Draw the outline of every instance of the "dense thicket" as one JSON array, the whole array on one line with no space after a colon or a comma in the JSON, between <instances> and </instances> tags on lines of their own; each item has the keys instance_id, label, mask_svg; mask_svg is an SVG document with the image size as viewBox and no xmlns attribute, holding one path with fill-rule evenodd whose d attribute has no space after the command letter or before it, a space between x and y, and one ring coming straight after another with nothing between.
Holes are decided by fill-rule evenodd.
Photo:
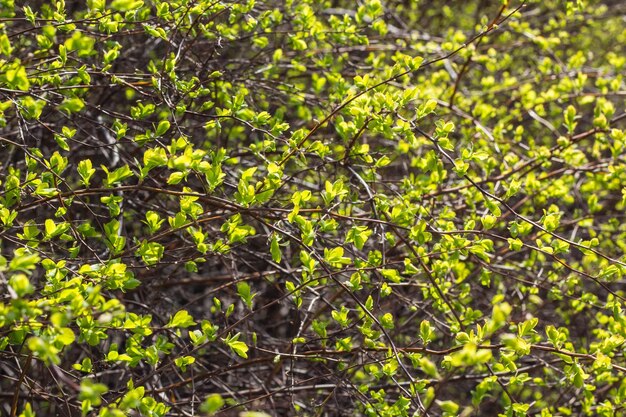
<instances>
[{"instance_id":1,"label":"dense thicket","mask_svg":"<svg viewBox=\"0 0 626 417\"><path fill-rule=\"evenodd\" d=\"M0 0L0 414L13 416L192 416L202 414L253 416L625 416L624 302L626 175L624 118L625 4L620 1L351 1L89 0L85 2Z\"/></svg>"}]
</instances>

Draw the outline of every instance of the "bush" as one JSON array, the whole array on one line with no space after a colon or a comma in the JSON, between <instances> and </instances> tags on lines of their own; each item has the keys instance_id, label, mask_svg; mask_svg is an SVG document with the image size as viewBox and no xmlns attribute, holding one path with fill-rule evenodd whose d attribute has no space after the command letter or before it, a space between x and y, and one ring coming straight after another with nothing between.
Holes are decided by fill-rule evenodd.
<instances>
[{"instance_id":1,"label":"bush","mask_svg":"<svg viewBox=\"0 0 626 417\"><path fill-rule=\"evenodd\" d=\"M625 415L624 304L626 175L624 119L624 8L620 1L431 2L292 0L283 1L151 0L26 1L0 0L0 254L0 339L2 412L10 416L290 416L488 416Z\"/></svg>"}]
</instances>

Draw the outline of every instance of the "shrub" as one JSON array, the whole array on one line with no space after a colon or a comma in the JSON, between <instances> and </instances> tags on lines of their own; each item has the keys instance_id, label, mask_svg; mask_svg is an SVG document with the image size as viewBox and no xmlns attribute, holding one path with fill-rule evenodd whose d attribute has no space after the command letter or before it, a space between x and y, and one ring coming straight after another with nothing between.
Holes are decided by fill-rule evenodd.
<instances>
[{"instance_id":1,"label":"shrub","mask_svg":"<svg viewBox=\"0 0 626 417\"><path fill-rule=\"evenodd\" d=\"M196 415L283 416L490 416L623 415L625 397L623 286L626 189L624 114L624 7L613 1L432 2L289 0L285 1L151 0L26 1L0 0L0 286L0 339L2 412L12 416L187 416Z\"/></svg>"}]
</instances>

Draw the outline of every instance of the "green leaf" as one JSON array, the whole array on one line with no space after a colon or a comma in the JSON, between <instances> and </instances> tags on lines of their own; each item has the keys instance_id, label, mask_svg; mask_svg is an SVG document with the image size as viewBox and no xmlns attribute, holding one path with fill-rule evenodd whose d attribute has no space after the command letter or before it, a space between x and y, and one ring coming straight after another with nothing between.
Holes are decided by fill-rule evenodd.
<instances>
[{"instance_id":1,"label":"green leaf","mask_svg":"<svg viewBox=\"0 0 626 417\"><path fill-rule=\"evenodd\" d=\"M277 234L273 234L271 239L270 250L272 257L273 261L280 264L282 256L279 243L279 239Z\"/></svg>"},{"instance_id":2,"label":"green leaf","mask_svg":"<svg viewBox=\"0 0 626 417\"><path fill-rule=\"evenodd\" d=\"M229 336L222 340L231 350L239 356L243 358L248 358L247 353L249 349L247 345L243 342L238 340L240 336L240 332L231 337Z\"/></svg>"},{"instance_id":3,"label":"green leaf","mask_svg":"<svg viewBox=\"0 0 626 417\"><path fill-rule=\"evenodd\" d=\"M6 82L10 89L11 88L18 89L24 91L28 91L30 87L30 83L28 77L25 67L16 63L9 68L5 70L4 74L3 74Z\"/></svg>"},{"instance_id":4,"label":"green leaf","mask_svg":"<svg viewBox=\"0 0 626 417\"><path fill-rule=\"evenodd\" d=\"M240 297L244 302L248 308L249 309L253 308L252 307L253 298L254 298L256 294L252 294L250 288L249 284L246 282L242 281L242 282L237 283L237 291Z\"/></svg>"},{"instance_id":5,"label":"green leaf","mask_svg":"<svg viewBox=\"0 0 626 417\"><path fill-rule=\"evenodd\" d=\"M110 187L134 175L133 173L128 166L129 165L125 165L117 169L112 172L108 172L107 166L101 166L107 175L105 182L105 186Z\"/></svg>"},{"instance_id":6,"label":"green leaf","mask_svg":"<svg viewBox=\"0 0 626 417\"><path fill-rule=\"evenodd\" d=\"M9 280L9 286L12 291L19 297L23 297L34 292L34 288L30 282L29 278L25 274L19 273L11 276Z\"/></svg>"},{"instance_id":7,"label":"green leaf","mask_svg":"<svg viewBox=\"0 0 626 417\"><path fill-rule=\"evenodd\" d=\"M141 256L142 259L146 265L154 265L161 261L164 253L164 246L157 242L148 242L145 240L143 240L140 246L137 250L137 255Z\"/></svg>"},{"instance_id":8,"label":"green leaf","mask_svg":"<svg viewBox=\"0 0 626 417\"><path fill-rule=\"evenodd\" d=\"M36 417L36 414L33 412L31 404L28 401L24 406L23 411L20 413L18 417Z\"/></svg>"},{"instance_id":9,"label":"green leaf","mask_svg":"<svg viewBox=\"0 0 626 417\"><path fill-rule=\"evenodd\" d=\"M187 368L188 365L195 363L196 359L192 356L185 356L177 358L174 361L175 365L181 369L181 371L185 372Z\"/></svg>"},{"instance_id":10,"label":"green leaf","mask_svg":"<svg viewBox=\"0 0 626 417\"><path fill-rule=\"evenodd\" d=\"M157 136L163 136L170 128L170 122L166 120L162 120L158 125L155 132Z\"/></svg>"},{"instance_id":11,"label":"green leaf","mask_svg":"<svg viewBox=\"0 0 626 417\"><path fill-rule=\"evenodd\" d=\"M79 162L77 170L81 178L82 182L85 186L89 186L91 178L95 172L95 168L92 168L92 164L91 160L87 159Z\"/></svg>"},{"instance_id":12,"label":"green leaf","mask_svg":"<svg viewBox=\"0 0 626 417\"><path fill-rule=\"evenodd\" d=\"M170 319L168 323L165 327L168 328L186 328L192 326L196 324L190 314L185 310L180 310L172 317Z\"/></svg>"},{"instance_id":13,"label":"green leaf","mask_svg":"<svg viewBox=\"0 0 626 417\"><path fill-rule=\"evenodd\" d=\"M89 358L84 358L80 364L77 363L72 365L73 368L82 372L89 373L91 373L93 369L93 365L91 359Z\"/></svg>"},{"instance_id":14,"label":"green leaf","mask_svg":"<svg viewBox=\"0 0 626 417\"><path fill-rule=\"evenodd\" d=\"M373 232L369 228L365 226L353 226L349 231L346 236L346 243L353 243L360 250L362 250L366 242Z\"/></svg>"},{"instance_id":15,"label":"green leaf","mask_svg":"<svg viewBox=\"0 0 626 417\"><path fill-rule=\"evenodd\" d=\"M59 135L55 135L54 138L56 142L59 147L60 148L65 151L69 151L71 149L70 148L65 137Z\"/></svg>"},{"instance_id":16,"label":"green leaf","mask_svg":"<svg viewBox=\"0 0 626 417\"><path fill-rule=\"evenodd\" d=\"M57 330L58 332L57 336L56 336L55 340L66 346L70 345L74 342L76 338L74 332L69 328L61 328Z\"/></svg>"},{"instance_id":17,"label":"green leaf","mask_svg":"<svg viewBox=\"0 0 626 417\"><path fill-rule=\"evenodd\" d=\"M9 264L9 270L14 271L18 271L27 272L30 270L35 269L40 259L39 255L36 253L31 253L23 249L18 249L14 251L14 256Z\"/></svg>"},{"instance_id":18,"label":"green leaf","mask_svg":"<svg viewBox=\"0 0 626 417\"><path fill-rule=\"evenodd\" d=\"M103 384L94 382L90 379L86 379L81 381L80 388L80 392L78 396L78 399L83 402L88 402L90 406L96 406L101 404L102 400L102 395L109 391L108 390L107 386Z\"/></svg>"},{"instance_id":19,"label":"green leaf","mask_svg":"<svg viewBox=\"0 0 626 417\"><path fill-rule=\"evenodd\" d=\"M200 407L200 411L210 415L218 411L225 405L225 401L220 394L209 394L205 399Z\"/></svg>"},{"instance_id":20,"label":"green leaf","mask_svg":"<svg viewBox=\"0 0 626 417\"><path fill-rule=\"evenodd\" d=\"M434 340L435 336L435 329L431 327L430 322L427 320L423 320L420 324L420 336L424 345L428 345L430 342Z\"/></svg>"},{"instance_id":21,"label":"green leaf","mask_svg":"<svg viewBox=\"0 0 626 417\"><path fill-rule=\"evenodd\" d=\"M332 265L335 264L347 264L351 263L351 258L343 257L344 251L343 247L338 246L332 249L324 248L324 257L325 261Z\"/></svg>"},{"instance_id":22,"label":"green leaf","mask_svg":"<svg viewBox=\"0 0 626 417\"><path fill-rule=\"evenodd\" d=\"M82 99L77 97L67 99L59 105L59 110L66 112L69 115L80 112L85 106L85 104Z\"/></svg>"},{"instance_id":23,"label":"green leaf","mask_svg":"<svg viewBox=\"0 0 626 417\"><path fill-rule=\"evenodd\" d=\"M113 0L110 4L111 9L119 11L124 11L135 10L143 6L143 0Z\"/></svg>"},{"instance_id":24,"label":"green leaf","mask_svg":"<svg viewBox=\"0 0 626 417\"><path fill-rule=\"evenodd\" d=\"M573 105L569 105L564 113L564 125L565 125L567 129L569 134L573 134L577 125L576 121L575 123L576 117L576 109Z\"/></svg>"},{"instance_id":25,"label":"green leaf","mask_svg":"<svg viewBox=\"0 0 626 417\"><path fill-rule=\"evenodd\" d=\"M385 313L384 315L380 317L380 321L383 328L390 330L394 328L394 326L395 328L393 315L390 313Z\"/></svg>"},{"instance_id":26,"label":"green leaf","mask_svg":"<svg viewBox=\"0 0 626 417\"><path fill-rule=\"evenodd\" d=\"M171 185L175 185L179 183L184 179L185 175L184 173L180 172L174 172L172 173L171 173L167 181L167 184Z\"/></svg>"}]
</instances>

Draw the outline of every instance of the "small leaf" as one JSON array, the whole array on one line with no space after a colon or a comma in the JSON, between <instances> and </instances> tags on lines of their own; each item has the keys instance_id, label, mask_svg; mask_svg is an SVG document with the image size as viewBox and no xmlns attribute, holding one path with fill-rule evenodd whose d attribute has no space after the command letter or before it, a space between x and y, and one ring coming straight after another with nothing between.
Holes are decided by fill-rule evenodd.
<instances>
[{"instance_id":1,"label":"small leaf","mask_svg":"<svg viewBox=\"0 0 626 417\"><path fill-rule=\"evenodd\" d=\"M247 345L243 342L238 340L240 336L240 332L235 335L221 340L229 346L231 350L239 356L243 358L248 358L247 353L249 349Z\"/></svg>"},{"instance_id":2,"label":"small leaf","mask_svg":"<svg viewBox=\"0 0 626 417\"><path fill-rule=\"evenodd\" d=\"M192 326L196 324L193 319L191 315L185 310L180 310L173 316L165 327L170 328L186 328Z\"/></svg>"},{"instance_id":3,"label":"small leaf","mask_svg":"<svg viewBox=\"0 0 626 417\"><path fill-rule=\"evenodd\" d=\"M203 402L200 407L200 411L208 414L212 414L220 410L225 404L224 400L220 394L210 394Z\"/></svg>"},{"instance_id":4,"label":"small leaf","mask_svg":"<svg viewBox=\"0 0 626 417\"><path fill-rule=\"evenodd\" d=\"M159 123L156 130L156 134L157 136L161 136L167 132L170 128L170 122L166 120L164 120L160 122Z\"/></svg>"},{"instance_id":5,"label":"small leaf","mask_svg":"<svg viewBox=\"0 0 626 417\"><path fill-rule=\"evenodd\" d=\"M279 263L281 262L281 256L282 258L280 247L278 240L278 236L274 233L272 236L270 247L270 251L274 262Z\"/></svg>"}]
</instances>

